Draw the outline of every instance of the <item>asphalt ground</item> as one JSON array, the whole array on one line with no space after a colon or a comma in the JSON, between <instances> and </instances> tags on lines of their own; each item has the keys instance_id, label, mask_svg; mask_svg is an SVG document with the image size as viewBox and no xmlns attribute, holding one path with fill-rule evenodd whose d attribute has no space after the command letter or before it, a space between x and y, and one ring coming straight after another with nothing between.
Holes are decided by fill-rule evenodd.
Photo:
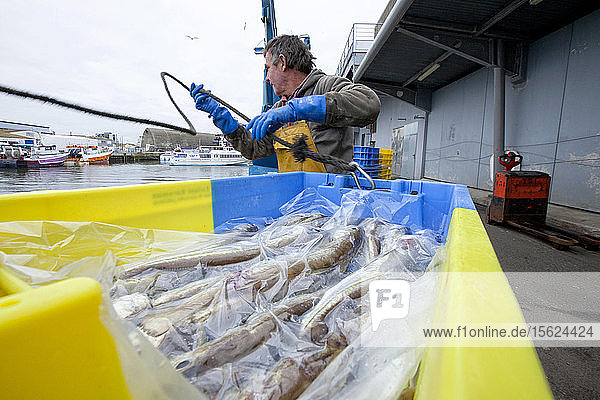
<instances>
[{"instance_id":1,"label":"asphalt ground","mask_svg":"<svg viewBox=\"0 0 600 400\"><path fill-rule=\"evenodd\" d=\"M573 271L586 272L600 272L600 251L592 252L576 246L564 251L555 249L551 245L531 236L503 226L485 224L485 207L477 206L478 210L502 268L505 272L569 272ZM600 347L537 347L536 350L555 398L559 400L575 400L600 399Z\"/></svg>"}]
</instances>

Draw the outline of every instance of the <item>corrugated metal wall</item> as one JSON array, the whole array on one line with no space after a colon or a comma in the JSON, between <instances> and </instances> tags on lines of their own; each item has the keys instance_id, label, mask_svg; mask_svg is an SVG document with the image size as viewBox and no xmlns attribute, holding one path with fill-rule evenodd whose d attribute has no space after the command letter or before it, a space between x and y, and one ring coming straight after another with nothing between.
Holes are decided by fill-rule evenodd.
<instances>
[{"instance_id":1,"label":"corrugated metal wall","mask_svg":"<svg viewBox=\"0 0 600 400\"><path fill-rule=\"evenodd\" d=\"M408 103L387 95L380 94L381 105L381 111L377 121L377 127L376 132L372 137L375 142L376 147L390 149L394 149L394 160L398 157L402 158L401 169L394 168L392 172L393 176L411 179L418 179L422 177L422 151L425 133L425 120L426 112ZM407 127L403 130L402 151L401 155L396 153L399 145L397 136L395 147L393 141L394 132L400 127Z\"/></svg>"},{"instance_id":2,"label":"corrugated metal wall","mask_svg":"<svg viewBox=\"0 0 600 400\"><path fill-rule=\"evenodd\" d=\"M515 87L507 79L506 104L506 148L518 150L524 157L523 170L542 170L553 176L551 202L600 212L600 10L531 44L529 50L527 80L525 84ZM491 189L489 162L492 151L493 125L493 72L485 68L433 93L432 111L429 116L426 147L425 177L460 183L484 189Z\"/></svg>"},{"instance_id":3,"label":"corrugated metal wall","mask_svg":"<svg viewBox=\"0 0 600 400\"><path fill-rule=\"evenodd\" d=\"M416 116L424 116L425 112L408 103L386 95L379 95L382 104L380 114L377 121L377 128L376 132L373 136L377 147L391 149L392 134L393 130L399 127L410 124L419 120L414 118Z\"/></svg>"}]
</instances>

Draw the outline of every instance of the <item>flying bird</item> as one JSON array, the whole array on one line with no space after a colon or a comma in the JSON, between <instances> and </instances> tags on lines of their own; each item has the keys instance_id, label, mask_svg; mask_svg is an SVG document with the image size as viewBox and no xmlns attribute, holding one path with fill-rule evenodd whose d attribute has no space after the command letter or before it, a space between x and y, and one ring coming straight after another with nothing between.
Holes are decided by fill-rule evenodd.
<instances>
[{"instance_id":1,"label":"flying bird","mask_svg":"<svg viewBox=\"0 0 600 400\"><path fill-rule=\"evenodd\" d=\"M189 35L184 35L191 40L199 39L199 37L195 36L193 36L193 37Z\"/></svg>"}]
</instances>

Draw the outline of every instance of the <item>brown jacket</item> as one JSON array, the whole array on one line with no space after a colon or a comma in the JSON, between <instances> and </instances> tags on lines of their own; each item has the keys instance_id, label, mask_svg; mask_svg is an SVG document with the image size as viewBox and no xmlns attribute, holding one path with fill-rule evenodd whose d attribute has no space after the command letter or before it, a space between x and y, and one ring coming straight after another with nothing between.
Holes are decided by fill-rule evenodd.
<instances>
[{"instance_id":1,"label":"brown jacket","mask_svg":"<svg viewBox=\"0 0 600 400\"><path fill-rule=\"evenodd\" d=\"M326 124L308 122L309 128L319 154L327 154L350 162L353 158L353 149L354 133L352 127L363 127L374 122L377 118L380 110L380 101L376 94L367 86L360 84L356 84L345 78L327 75L320 70L314 68L298 88L296 97L302 97L312 95L325 95L326 103ZM225 137L230 143L248 159L264 158L274 154L273 141L267 137L257 141L253 141L249 132L241 124L237 130ZM329 165L325 165L328 172L337 173L344 173ZM282 105L279 101L273 107L278 107Z\"/></svg>"}]
</instances>

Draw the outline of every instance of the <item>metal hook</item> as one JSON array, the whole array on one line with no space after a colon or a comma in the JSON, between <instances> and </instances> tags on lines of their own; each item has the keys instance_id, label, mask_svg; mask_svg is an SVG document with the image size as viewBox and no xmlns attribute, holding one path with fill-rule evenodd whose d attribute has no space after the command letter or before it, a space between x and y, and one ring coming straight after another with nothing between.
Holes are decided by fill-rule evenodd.
<instances>
[{"instance_id":1,"label":"metal hook","mask_svg":"<svg viewBox=\"0 0 600 400\"><path fill-rule=\"evenodd\" d=\"M362 189L362 188L356 175L354 172L350 172L350 174L354 179L356 185L358 189Z\"/></svg>"},{"instance_id":2,"label":"metal hook","mask_svg":"<svg viewBox=\"0 0 600 400\"><path fill-rule=\"evenodd\" d=\"M359 164L354 161L353 161L348 164L355 167L370 183L371 185L371 190L374 190L376 186L375 187L375 183L371 177L361 168ZM358 178L354 172L350 172L353 177L358 188L361 189Z\"/></svg>"}]
</instances>

